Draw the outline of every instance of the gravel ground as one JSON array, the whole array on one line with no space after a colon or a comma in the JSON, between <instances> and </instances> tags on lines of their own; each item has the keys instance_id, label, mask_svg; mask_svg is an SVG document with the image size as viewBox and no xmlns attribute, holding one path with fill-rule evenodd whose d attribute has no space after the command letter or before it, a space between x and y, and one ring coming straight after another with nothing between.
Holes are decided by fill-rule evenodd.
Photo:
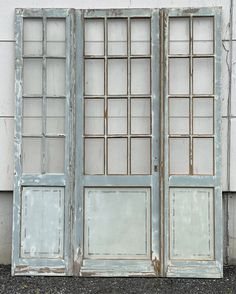
<instances>
[{"instance_id":1,"label":"gravel ground","mask_svg":"<svg viewBox=\"0 0 236 294\"><path fill-rule=\"evenodd\" d=\"M62 293L66 293L70 294L75 293L84 294L82 293L101 294L123 294L130 293L135 294L140 293L144 294L167 293L175 294L173 293L205 293L222 293L227 294L232 293L236 293L236 267L228 267L224 268L224 279L193 279L149 278L89 278L67 277L11 277L10 272L10 266L0 266L0 293L9 293L13 294L24 293L40 294L41 293L48 294L54 293L58 294Z\"/></svg>"}]
</instances>

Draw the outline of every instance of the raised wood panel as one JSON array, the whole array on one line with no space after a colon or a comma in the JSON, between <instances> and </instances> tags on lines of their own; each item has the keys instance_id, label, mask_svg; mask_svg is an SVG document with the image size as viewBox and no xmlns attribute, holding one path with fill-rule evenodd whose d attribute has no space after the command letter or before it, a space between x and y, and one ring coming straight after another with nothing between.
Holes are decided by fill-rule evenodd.
<instances>
[{"instance_id":1,"label":"raised wood panel","mask_svg":"<svg viewBox=\"0 0 236 294\"><path fill-rule=\"evenodd\" d=\"M64 238L64 188L51 187L24 187L22 193L22 197L21 212L22 216L21 225L21 258L63 258Z\"/></svg>"},{"instance_id":2,"label":"raised wood panel","mask_svg":"<svg viewBox=\"0 0 236 294\"><path fill-rule=\"evenodd\" d=\"M213 189L203 188L171 188L170 191L170 259L187 260L212 260L214 257L214 250L213 246L214 242L214 237L213 230L214 232L213 209Z\"/></svg>"}]
</instances>

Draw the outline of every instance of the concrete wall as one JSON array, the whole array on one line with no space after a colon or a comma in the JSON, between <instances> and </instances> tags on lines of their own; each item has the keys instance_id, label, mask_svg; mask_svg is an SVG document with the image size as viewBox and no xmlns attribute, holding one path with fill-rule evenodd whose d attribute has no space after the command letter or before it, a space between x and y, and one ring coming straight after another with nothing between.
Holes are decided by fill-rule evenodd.
<instances>
[{"instance_id":1,"label":"concrete wall","mask_svg":"<svg viewBox=\"0 0 236 294\"><path fill-rule=\"evenodd\" d=\"M143 8L182 7L203 7L222 6L223 13L222 34L223 32L222 51L222 116L223 126L222 130L223 134L222 145L223 150L222 154L223 160L222 167L223 173L222 182L224 191L236 191L236 135L236 94L236 4L232 7L234 1L228 0L120 0L102 0L98 1L94 0L70 0L66 1L62 0L47 0L43 1L31 0L0 1L0 87L1 91L0 100L0 187L0 218L0 263L10 262L12 194L13 186L13 142L14 138L13 134L14 124L13 120L14 116L14 10L19 7L34 8L50 7L55 8L79 8L83 9L92 8ZM233 219L234 210L233 210L234 205L230 206L229 215L230 230L236 227L236 220ZM236 251L228 251L231 252L236 255ZM232 198L234 202L236 198ZM231 242L232 247L234 243Z\"/></svg>"}]
</instances>

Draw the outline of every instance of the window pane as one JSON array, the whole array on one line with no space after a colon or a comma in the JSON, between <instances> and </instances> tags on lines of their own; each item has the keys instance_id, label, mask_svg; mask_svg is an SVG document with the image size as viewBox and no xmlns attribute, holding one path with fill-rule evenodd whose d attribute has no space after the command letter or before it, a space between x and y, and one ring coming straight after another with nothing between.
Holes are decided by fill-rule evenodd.
<instances>
[{"instance_id":1,"label":"window pane","mask_svg":"<svg viewBox=\"0 0 236 294\"><path fill-rule=\"evenodd\" d=\"M108 138L107 145L108 143L108 174L127 174L127 139L125 138Z\"/></svg>"},{"instance_id":2,"label":"window pane","mask_svg":"<svg viewBox=\"0 0 236 294\"><path fill-rule=\"evenodd\" d=\"M64 173L65 150L65 139L63 138L46 138L46 172L51 173Z\"/></svg>"},{"instance_id":3,"label":"window pane","mask_svg":"<svg viewBox=\"0 0 236 294\"><path fill-rule=\"evenodd\" d=\"M131 133L134 134L150 134L151 130L151 110L150 99L136 98L138 99L132 98L131 101Z\"/></svg>"},{"instance_id":4,"label":"window pane","mask_svg":"<svg viewBox=\"0 0 236 294\"><path fill-rule=\"evenodd\" d=\"M189 29L190 25L189 22L189 18L170 18L169 21L169 53L172 54L188 54L189 52L189 36L190 34Z\"/></svg>"},{"instance_id":5,"label":"window pane","mask_svg":"<svg viewBox=\"0 0 236 294\"><path fill-rule=\"evenodd\" d=\"M187 58L169 58L169 94L189 94L189 59Z\"/></svg>"},{"instance_id":6,"label":"window pane","mask_svg":"<svg viewBox=\"0 0 236 294\"><path fill-rule=\"evenodd\" d=\"M150 94L150 78L150 59L146 58L144 59L131 59L131 94Z\"/></svg>"},{"instance_id":7,"label":"window pane","mask_svg":"<svg viewBox=\"0 0 236 294\"><path fill-rule=\"evenodd\" d=\"M48 134L64 134L65 132L65 99L61 98L62 99L51 98L47 98L47 102L46 111L47 115L46 124L46 130Z\"/></svg>"},{"instance_id":8,"label":"window pane","mask_svg":"<svg viewBox=\"0 0 236 294\"><path fill-rule=\"evenodd\" d=\"M131 18L131 55L145 55L150 54L150 20L148 19L137 19L133 18L132 20Z\"/></svg>"},{"instance_id":9,"label":"window pane","mask_svg":"<svg viewBox=\"0 0 236 294\"><path fill-rule=\"evenodd\" d=\"M150 174L151 160L151 155L150 157L151 151L151 143L150 138L131 138L131 174Z\"/></svg>"},{"instance_id":10,"label":"window pane","mask_svg":"<svg viewBox=\"0 0 236 294\"><path fill-rule=\"evenodd\" d=\"M23 78L23 80L24 94L29 95L42 95L42 59L24 59Z\"/></svg>"},{"instance_id":11,"label":"window pane","mask_svg":"<svg viewBox=\"0 0 236 294\"><path fill-rule=\"evenodd\" d=\"M41 138L28 138L24 137L22 141L23 145L22 144L23 157L22 159L23 173L41 173L42 149L41 142Z\"/></svg>"},{"instance_id":12,"label":"window pane","mask_svg":"<svg viewBox=\"0 0 236 294\"><path fill-rule=\"evenodd\" d=\"M117 19L109 19L107 24L108 26L108 55L127 55L127 20Z\"/></svg>"},{"instance_id":13,"label":"window pane","mask_svg":"<svg viewBox=\"0 0 236 294\"><path fill-rule=\"evenodd\" d=\"M213 98L194 98L193 101L193 130L194 134L213 134L214 130L213 123Z\"/></svg>"},{"instance_id":14,"label":"window pane","mask_svg":"<svg viewBox=\"0 0 236 294\"><path fill-rule=\"evenodd\" d=\"M102 138L87 138L85 139L84 150L85 155L84 157L85 163L84 161L85 170L85 174L104 174L104 139Z\"/></svg>"},{"instance_id":15,"label":"window pane","mask_svg":"<svg viewBox=\"0 0 236 294\"><path fill-rule=\"evenodd\" d=\"M65 60L61 59L48 59L47 62L47 95L51 96L55 96L65 95L65 86L66 82L65 71Z\"/></svg>"},{"instance_id":16,"label":"window pane","mask_svg":"<svg viewBox=\"0 0 236 294\"><path fill-rule=\"evenodd\" d=\"M47 22L47 55L54 56L64 56L65 54L65 20L63 19L48 19Z\"/></svg>"},{"instance_id":17,"label":"window pane","mask_svg":"<svg viewBox=\"0 0 236 294\"><path fill-rule=\"evenodd\" d=\"M169 133L172 134L189 134L189 99L187 98L169 98Z\"/></svg>"},{"instance_id":18,"label":"window pane","mask_svg":"<svg viewBox=\"0 0 236 294\"><path fill-rule=\"evenodd\" d=\"M85 49L85 55L104 55L104 21L101 19L86 19L85 22Z\"/></svg>"},{"instance_id":19,"label":"window pane","mask_svg":"<svg viewBox=\"0 0 236 294\"><path fill-rule=\"evenodd\" d=\"M24 55L42 55L42 46L43 32L43 28L42 19L26 19L25 17L24 22L24 29L23 33L24 45Z\"/></svg>"},{"instance_id":20,"label":"window pane","mask_svg":"<svg viewBox=\"0 0 236 294\"><path fill-rule=\"evenodd\" d=\"M193 58L193 93L196 94L213 94L214 75L213 72L213 63L214 59L212 58Z\"/></svg>"},{"instance_id":21,"label":"window pane","mask_svg":"<svg viewBox=\"0 0 236 294\"><path fill-rule=\"evenodd\" d=\"M41 135L42 133L42 99L40 98L25 98L23 101L23 134L26 135Z\"/></svg>"},{"instance_id":22,"label":"window pane","mask_svg":"<svg viewBox=\"0 0 236 294\"><path fill-rule=\"evenodd\" d=\"M187 138L170 138L169 141L169 162L170 160L169 167L169 173L172 174L189 174L189 139Z\"/></svg>"},{"instance_id":23,"label":"window pane","mask_svg":"<svg viewBox=\"0 0 236 294\"><path fill-rule=\"evenodd\" d=\"M214 18L212 17L194 17L193 20L193 50L194 54L213 54L214 49L213 48L214 25Z\"/></svg>"},{"instance_id":24,"label":"window pane","mask_svg":"<svg viewBox=\"0 0 236 294\"><path fill-rule=\"evenodd\" d=\"M213 161L213 150L214 142L213 138L194 138L193 141L193 173L196 174L213 174L213 166L214 168Z\"/></svg>"},{"instance_id":25,"label":"window pane","mask_svg":"<svg viewBox=\"0 0 236 294\"><path fill-rule=\"evenodd\" d=\"M113 99L108 99L108 134L127 134L127 110L128 106L127 103L127 99L117 99L111 98Z\"/></svg>"},{"instance_id":26,"label":"window pane","mask_svg":"<svg viewBox=\"0 0 236 294\"><path fill-rule=\"evenodd\" d=\"M85 99L84 105L85 109L85 134L96 135L100 134L104 134L104 100L102 99Z\"/></svg>"},{"instance_id":27,"label":"window pane","mask_svg":"<svg viewBox=\"0 0 236 294\"><path fill-rule=\"evenodd\" d=\"M90 59L86 59L88 60L85 60L85 95L103 95L104 93L104 60L102 59L98 59L94 60Z\"/></svg>"},{"instance_id":28,"label":"window pane","mask_svg":"<svg viewBox=\"0 0 236 294\"><path fill-rule=\"evenodd\" d=\"M123 95L127 94L127 60L123 59L111 59L113 60L108 60L108 95Z\"/></svg>"}]
</instances>

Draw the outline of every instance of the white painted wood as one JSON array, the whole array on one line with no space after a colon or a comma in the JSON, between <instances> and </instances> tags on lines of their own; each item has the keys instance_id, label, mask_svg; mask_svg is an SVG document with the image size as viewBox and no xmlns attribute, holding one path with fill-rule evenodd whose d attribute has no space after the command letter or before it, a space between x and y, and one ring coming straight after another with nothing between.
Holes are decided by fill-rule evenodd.
<instances>
[{"instance_id":1,"label":"white painted wood","mask_svg":"<svg viewBox=\"0 0 236 294\"><path fill-rule=\"evenodd\" d=\"M231 154L230 152L231 157L230 159L231 163L230 168L230 191L236 191L236 165L234 164L236 161L236 135L235 137L236 131L236 118L232 118L234 119L231 119L231 144L230 149L231 147Z\"/></svg>"},{"instance_id":2,"label":"white painted wood","mask_svg":"<svg viewBox=\"0 0 236 294\"><path fill-rule=\"evenodd\" d=\"M16 45L12 42L0 42L0 82L1 88L0 103L0 116L13 116L15 112L14 107L15 103L14 84L14 45Z\"/></svg>"},{"instance_id":3,"label":"white painted wood","mask_svg":"<svg viewBox=\"0 0 236 294\"><path fill-rule=\"evenodd\" d=\"M10 192L0 192L0 264L10 264L11 262L11 257L12 233L11 235L12 229L12 193Z\"/></svg>"},{"instance_id":4,"label":"white painted wood","mask_svg":"<svg viewBox=\"0 0 236 294\"><path fill-rule=\"evenodd\" d=\"M228 190L227 183L227 149L228 151L227 142L227 135L228 131L227 126L228 128L228 123L227 118L223 118L222 121L222 189L223 191L227 191Z\"/></svg>"},{"instance_id":5,"label":"white painted wood","mask_svg":"<svg viewBox=\"0 0 236 294\"><path fill-rule=\"evenodd\" d=\"M14 122L12 118L0 118L0 136L1 140L0 145L0 173L1 177L0 182L0 190L4 191L5 190L13 190L13 156L14 154L13 149L14 143L13 145L14 137Z\"/></svg>"},{"instance_id":6,"label":"white painted wood","mask_svg":"<svg viewBox=\"0 0 236 294\"><path fill-rule=\"evenodd\" d=\"M231 103L232 109L232 115L235 116L236 116L236 95L235 97L236 89L236 41L233 41L232 48L233 52L232 50L233 57L232 64L232 77L231 86L232 84L231 91L231 97L232 105Z\"/></svg>"},{"instance_id":7,"label":"white painted wood","mask_svg":"<svg viewBox=\"0 0 236 294\"><path fill-rule=\"evenodd\" d=\"M85 191L85 258L120 259L146 259L150 258L150 190L147 188L88 188Z\"/></svg>"},{"instance_id":8,"label":"white painted wood","mask_svg":"<svg viewBox=\"0 0 236 294\"><path fill-rule=\"evenodd\" d=\"M221 88L222 94L222 99L221 97L222 105L222 116L227 116L227 108L229 89L229 71L228 67L229 63L229 52L228 54L229 47L229 43L228 41L224 41L223 43L222 41L222 90Z\"/></svg>"},{"instance_id":9,"label":"white painted wood","mask_svg":"<svg viewBox=\"0 0 236 294\"><path fill-rule=\"evenodd\" d=\"M203 188L171 188L170 191L170 259L191 260L208 260L214 258L213 243L214 245L214 224L213 217L214 219L213 206L213 189Z\"/></svg>"}]
</instances>

